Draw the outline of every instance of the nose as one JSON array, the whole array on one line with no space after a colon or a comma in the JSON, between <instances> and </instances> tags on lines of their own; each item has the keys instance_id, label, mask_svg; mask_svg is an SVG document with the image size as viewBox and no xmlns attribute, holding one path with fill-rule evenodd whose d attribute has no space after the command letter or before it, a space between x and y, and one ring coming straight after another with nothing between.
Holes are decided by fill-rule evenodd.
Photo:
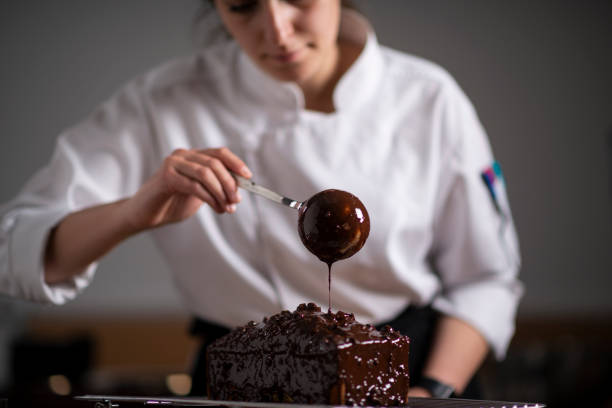
<instances>
[{"instance_id":1,"label":"nose","mask_svg":"<svg viewBox=\"0 0 612 408\"><path fill-rule=\"evenodd\" d=\"M289 6L284 2L276 0L271 0L263 2L267 5L264 6L264 38L273 45L281 47L285 46L289 37L294 33L294 28L291 10Z\"/></svg>"}]
</instances>

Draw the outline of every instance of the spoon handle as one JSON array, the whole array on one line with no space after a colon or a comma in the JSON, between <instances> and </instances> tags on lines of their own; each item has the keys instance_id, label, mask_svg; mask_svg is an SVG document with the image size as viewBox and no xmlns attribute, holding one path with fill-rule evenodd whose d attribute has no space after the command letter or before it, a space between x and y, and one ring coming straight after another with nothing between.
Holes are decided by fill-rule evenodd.
<instances>
[{"instance_id":1,"label":"spoon handle","mask_svg":"<svg viewBox=\"0 0 612 408\"><path fill-rule=\"evenodd\" d=\"M281 195L271 190L257 184L251 180L238 175L234 173L231 173L237 181L238 185L242 188L256 194L280 204L299 210L304 203Z\"/></svg>"}]
</instances>

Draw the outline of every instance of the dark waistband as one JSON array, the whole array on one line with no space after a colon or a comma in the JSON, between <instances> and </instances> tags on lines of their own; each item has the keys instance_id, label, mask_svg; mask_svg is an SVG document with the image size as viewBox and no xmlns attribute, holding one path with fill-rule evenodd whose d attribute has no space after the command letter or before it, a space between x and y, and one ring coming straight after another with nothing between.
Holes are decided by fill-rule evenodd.
<instances>
[{"instance_id":1,"label":"dark waistband","mask_svg":"<svg viewBox=\"0 0 612 408\"><path fill-rule=\"evenodd\" d=\"M226 334L230 332L230 328L216 324L198 317L193 317L189 330L189 333L194 336L206 337L208 339L215 339L221 337Z\"/></svg>"}]
</instances>

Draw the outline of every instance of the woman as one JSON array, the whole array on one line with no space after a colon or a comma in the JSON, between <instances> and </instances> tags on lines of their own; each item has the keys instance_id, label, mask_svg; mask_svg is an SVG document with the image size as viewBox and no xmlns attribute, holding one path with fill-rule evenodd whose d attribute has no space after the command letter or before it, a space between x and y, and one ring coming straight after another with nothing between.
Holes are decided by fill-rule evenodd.
<instances>
[{"instance_id":1,"label":"woman","mask_svg":"<svg viewBox=\"0 0 612 408\"><path fill-rule=\"evenodd\" d=\"M357 13L343 8L339 0L215 0L215 7L233 40L209 47L189 59L173 61L132 82L80 124L61 134L51 163L30 181L16 199L3 207L0 234L0 279L4 293L59 305L76 296L93 278L96 261L126 238L148 230L173 269L177 286L208 340L234 326L310 301L325 304L327 297L326 267L302 247L296 232L296 215L293 211L238 191L230 170L292 197L305 199L324 188L339 188L356 194L369 210L372 226L367 244L355 257L334 265L333 308L354 312L358 320L382 324L388 321L413 338L411 353L411 396L444 396L453 390L460 396L490 348L501 358L512 335L514 314L521 294L516 239L501 183L501 175L471 104L447 73L430 63L380 46L369 24Z\"/></svg>"}]
</instances>

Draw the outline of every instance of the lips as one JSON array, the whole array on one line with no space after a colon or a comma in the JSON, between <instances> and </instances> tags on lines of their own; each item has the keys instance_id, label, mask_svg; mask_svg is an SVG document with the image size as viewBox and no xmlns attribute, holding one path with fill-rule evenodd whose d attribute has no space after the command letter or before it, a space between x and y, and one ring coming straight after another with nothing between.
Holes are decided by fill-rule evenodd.
<instances>
[{"instance_id":1,"label":"lips","mask_svg":"<svg viewBox=\"0 0 612 408\"><path fill-rule=\"evenodd\" d=\"M290 51L284 52L280 52L265 54L270 58L281 63L289 63L296 62L301 56L305 48L301 48Z\"/></svg>"}]
</instances>

